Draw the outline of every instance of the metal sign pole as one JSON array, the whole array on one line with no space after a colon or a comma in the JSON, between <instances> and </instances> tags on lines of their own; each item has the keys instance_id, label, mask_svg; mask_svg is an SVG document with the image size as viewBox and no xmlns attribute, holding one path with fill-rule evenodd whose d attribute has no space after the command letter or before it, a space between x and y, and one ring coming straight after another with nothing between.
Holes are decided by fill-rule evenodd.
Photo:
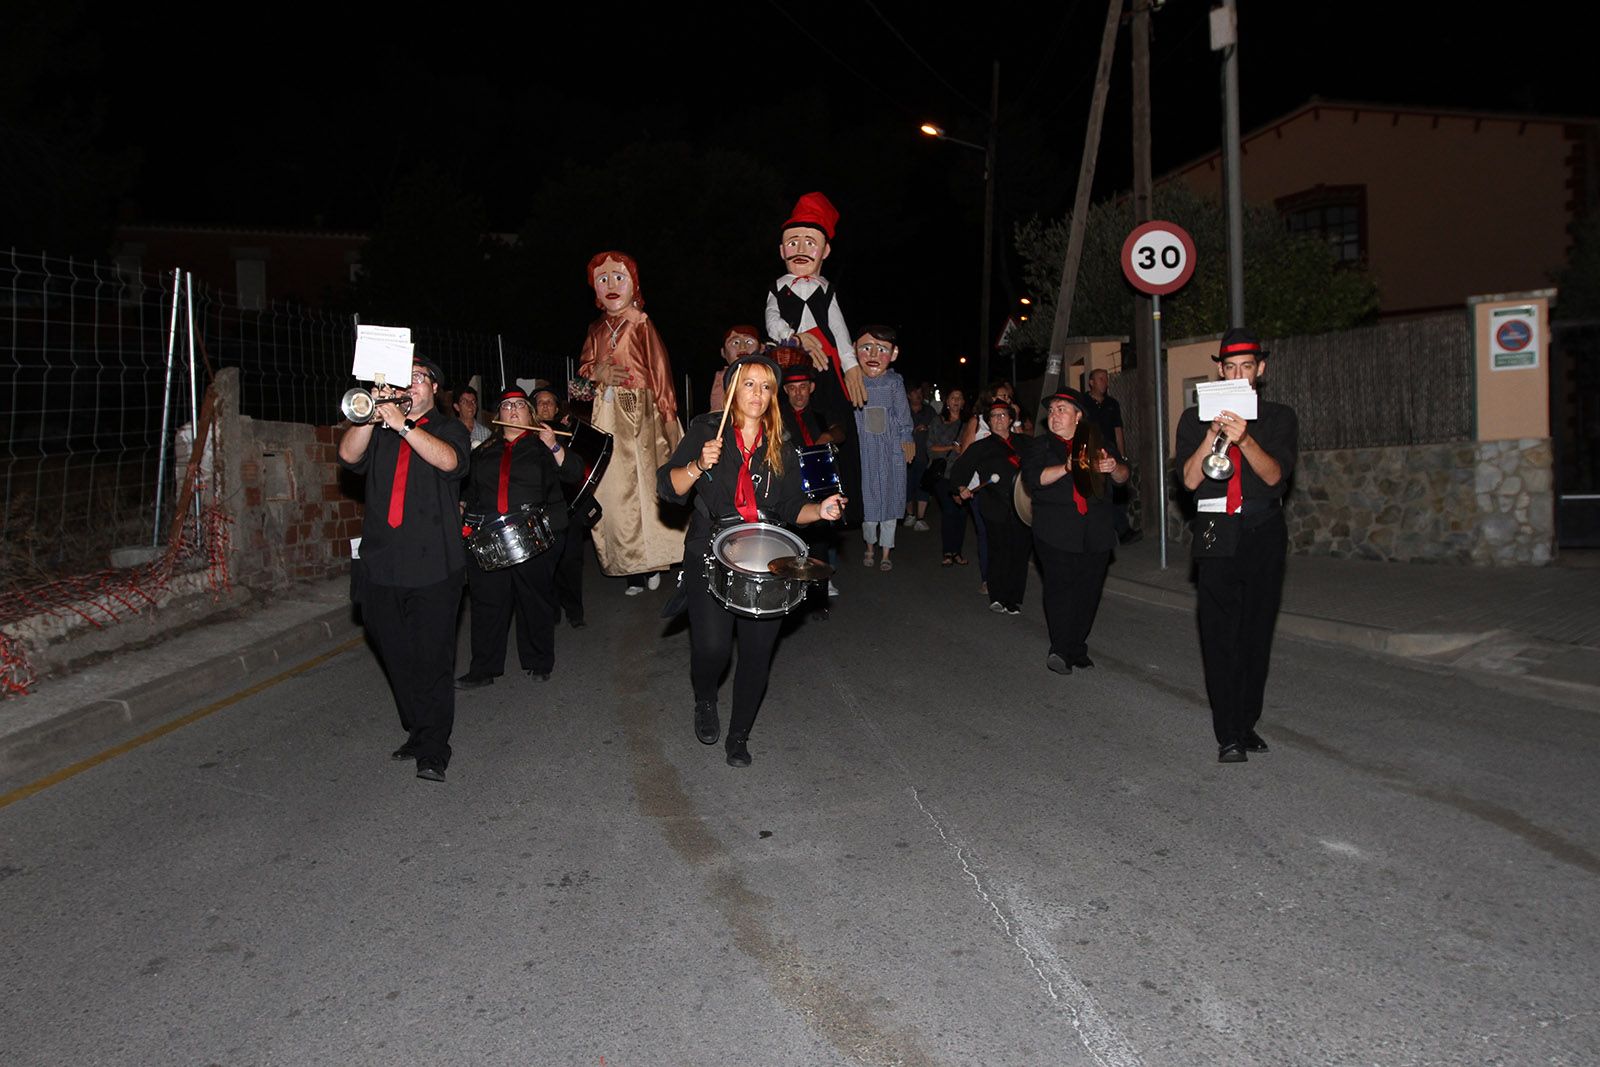
<instances>
[{"instance_id":1,"label":"metal sign pole","mask_svg":"<svg viewBox=\"0 0 1600 1067\"><path fill-rule=\"evenodd\" d=\"M164 482L169 443L172 385L174 371L179 303L179 294L182 287L182 270L176 268L173 272L172 309L169 331L169 340L162 408L162 418L155 506L155 515L152 532L152 547L159 547L161 510L164 492Z\"/></svg>"},{"instance_id":2,"label":"metal sign pole","mask_svg":"<svg viewBox=\"0 0 1600 1067\"><path fill-rule=\"evenodd\" d=\"M506 389L507 384L505 368L502 336L497 333L497 348L499 357L500 385L502 392Z\"/></svg>"},{"instance_id":3,"label":"metal sign pole","mask_svg":"<svg viewBox=\"0 0 1600 1067\"><path fill-rule=\"evenodd\" d=\"M1161 461L1157 466L1158 503L1160 566L1164 571L1168 564L1168 547L1167 436L1165 422L1164 382L1165 372L1161 339L1161 300L1159 294L1151 294L1152 308L1153 359L1156 436L1160 444L1159 454Z\"/></svg>"},{"instance_id":4,"label":"metal sign pole","mask_svg":"<svg viewBox=\"0 0 1600 1067\"><path fill-rule=\"evenodd\" d=\"M193 308L192 271L185 275L186 323L191 402L191 449L202 448L200 437L201 429L198 424L199 408L199 399L196 372L194 315ZM198 481L189 489L193 495L193 504L196 545L201 543L203 531L199 485ZM200 459L201 465L197 470L204 470L204 456L202 451Z\"/></svg>"}]
</instances>

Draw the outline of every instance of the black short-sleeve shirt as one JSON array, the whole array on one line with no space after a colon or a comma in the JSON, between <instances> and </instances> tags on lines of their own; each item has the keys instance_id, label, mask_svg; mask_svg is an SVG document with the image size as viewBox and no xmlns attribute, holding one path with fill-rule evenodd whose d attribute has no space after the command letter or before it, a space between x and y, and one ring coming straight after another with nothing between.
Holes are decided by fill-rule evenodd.
<instances>
[{"instance_id":1,"label":"black short-sleeve shirt","mask_svg":"<svg viewBox=\"0 0 1600 1067\"><path fill-rule=\"evenodd\" d=\"M417 420L415 424L446 443L457 453L454 470L440 471L412 452L408 462L401 523L397 528L388 525L394 477L403 439L397 434L381 428L374 430L365 454L354 463L340 462L345 468L365 476L365 507L359 560L368 582L379 585L415 588L436 584L466 566L458 503L461 485L469 470L470 432L457 420L444 417L435 411Z\"/></svg>"},{"instance_id":2,"label":"black short-sleeve shirt","mask_svg":"<svg viewBox=\"0 0 1600 1067\"><path fill-rule=\"evenodd\" d=\"M721 459L707 472L698 477L686 495L674 493L669 470L697 461L705 444L715 435L721 412L703 414L693 419L669 461L657 470L657 489L661 500L682 504L693 498L693 512L686 537L686 545L708 544L715 529L723 523L743 521L734 505L741 460L731 422L723 430ZM798 462L787 440L782 473L772 471L766 460L766 443L764 438L751 457L751 476L762 521L796 525L801 508L807 503L800 483Z\"/></svg>"}]
</instances>

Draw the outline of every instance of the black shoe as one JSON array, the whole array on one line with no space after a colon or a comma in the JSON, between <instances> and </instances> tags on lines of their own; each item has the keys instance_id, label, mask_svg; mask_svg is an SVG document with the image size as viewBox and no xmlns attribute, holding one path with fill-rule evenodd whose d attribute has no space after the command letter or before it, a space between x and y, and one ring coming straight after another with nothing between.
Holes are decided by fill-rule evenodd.
<instances>
[{"instance_id":1,"label":"black shoe","mask_svg":"<svg viewBox=\"0 0 1600 1067\"><path fill-rule=\"evenodd\" d=\"M1218 763L1239 763L1246 762L1248 758L1242 745L1235 743L1231 743L1219 746Z\"/></svg>"},{"instance_id":2,"label":"black shoe","mask_svg":"<svg viewBox=\"0 0 1600 1067\"><path fill-rule=\"evenodd\" d=\"M1088 655L1085 654L1072 660L1072 666L1079 668L1094 668L1094 663Z\"/></svg>"},{"instance_id":3,"label":"black shoe","mask_svg":"<svg viewBox=\"0 0 1600 1067\"><path fill-rule=\"evenodd\" d=\"M746 744L746 738L736 737L730 734L725 745L726 761L730 766L739 767L747 767L751 765L752 759Z\"/></svg>"},{"instance_id":4,"label":"black shoe","mask_svg":"<svg viewBox=\"0 0 1600 1067\"><path fill-rule=\"evenodd\" d=\"M721 737L720 719L716 702L712 700L696 702L694 716L696 737L702 744L709 745L715 744Z\"/></svg>"},{"instance_id":5,"label":"black shoe","mask_svg":"<svg viewBox=\"0 0 1600 1067\"><path fill-rule=\"evenodd\" d=\"M545 682L550 679L551 673L547 671L543 672L537 672L527 668L524 672L525 676L532 680L540 682Z\"/></svg>"},{"instance_id":6,"label":"black shoe","mask_svg":"<svg viewBox=\"0 0 1600 1067\"><path fill-rule=\"evenodd\" d=\"M445 769L441 766L434 764L419 764L416 774L417 778L432 782L442 783L446 781Z\"/></svg>"},{"instance_id":7,"label":"black shoe","mask_svg":"<svg viewBox=\"0 0 1600 1067\"><path fill-rule=\"evenodd\" d=\"M1245 737L1242 746L1246 752L1255 753L1264 753L1269 751L1269 745L1252 729Z\"/></svg>"},{"instance_id":8,"label":"black shoe","mask_svg":"<svg viewBox=\"0 0 1600 1067\"><path fill-rule=\"evenodd\" d=\"M1062 675L1071 675L1073 667L1066 662L1063 657L1053 652L1047 656L1046 664L1047 668L1053 672Z\"/></svg>"},{"instance_id":9,"label":"black shoe","mask_svg":"<svg viewBox=\"0 0 1600 1067\"><path fill-rule=\"evenodd\" d=\"M401 761L414 760L418 754L412 742L408 741L391 753L391 759L395 761Z\"/></svg>"},{"instance_id":10,"label":"black shoe","mask_svg":"<svg viewBox=\"0 0 1600 1067\"><path fill-rule=\"evenodd\" d=\"M1020 604L1009 604L1004 607L1005 613L1010 616L1021 616Z\"/></svg>"},{"instance_id":11,"label":"black shoe","mask_svg":"<svg viewBox=\"0 0 1600 1067\"><path fill-rule=\"evenodd\" d=\"M580 629L586 627L586 622L582 617L569 618L569 624L572 629Z\"/></svg>"},{"instance_id":12,"label":"black shoe","mask_svg":"<svg viewBox=\"0 0 1600 1067\"><path fill-rule=\"evenodd\" d=\"M456 678L455 685L456 690L470 690L494 684L494 676L480 676L469 673Z\"/></svg>"}]
</instances>

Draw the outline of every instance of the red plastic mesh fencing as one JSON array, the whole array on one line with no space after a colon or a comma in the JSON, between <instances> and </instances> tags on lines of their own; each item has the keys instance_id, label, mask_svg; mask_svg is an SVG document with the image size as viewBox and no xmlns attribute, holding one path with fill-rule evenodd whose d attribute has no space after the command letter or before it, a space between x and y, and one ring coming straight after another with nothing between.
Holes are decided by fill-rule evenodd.
<instances>
[{"instance_id":1,"label":"red plastic mesh fencing","mask_svg":"<svg viewBox=\"0 0 1600 1067\"><path fill-rule=\"evenodd\" d=\"M193 569L196 563L204 570L207 589L217 596L232 589L228 563L234 519L218 506L203 507L198 537L192 523L179 522L163 555L149 563L132 568L104 570L57 580L25 590L0 592L0 625L41 615L59 618L75 616L99 630L156 606L159 594L168 587L174 575ZM0 633L0 693L5 697L26 695L36 676L21 642Z\"/></svg>"}]
</instances>

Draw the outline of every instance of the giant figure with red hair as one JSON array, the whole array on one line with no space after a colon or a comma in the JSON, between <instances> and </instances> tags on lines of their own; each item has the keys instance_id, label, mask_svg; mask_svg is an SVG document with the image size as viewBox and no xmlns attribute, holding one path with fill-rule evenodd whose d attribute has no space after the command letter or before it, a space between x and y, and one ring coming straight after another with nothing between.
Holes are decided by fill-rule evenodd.
<instances>
[{"instance_id":1,"label":"giant figure with red hair","mask_svg":"<svg viewBox=\"0 0 1600 1067\"><path fill-rule=\"evenodd\" d=\"M593 531L596 554L604 574L629 577L630 595L659 582L659 572L682 560L682 527L675 529L663 518L655 491L655 472L669 458L682 435L672 371L664 344L644 311L637 265L629 255L614 250L598 253L588 263L587 278L602 314L589 328L581 355L580 376L596 382L593 425L613 435L613 454L607 472L594 493L603 513Z\"/></svg>"}]
</instances>

